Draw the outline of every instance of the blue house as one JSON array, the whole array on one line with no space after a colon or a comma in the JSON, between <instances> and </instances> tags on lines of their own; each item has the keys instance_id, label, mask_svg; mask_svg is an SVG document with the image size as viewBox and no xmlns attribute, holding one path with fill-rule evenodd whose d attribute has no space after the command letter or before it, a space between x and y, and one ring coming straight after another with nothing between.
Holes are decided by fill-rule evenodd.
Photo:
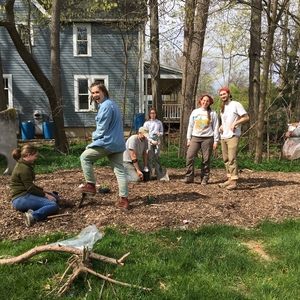
<instances>
[{"instance_id":1,"label":"blue house","mask_svg":"<svg viewBox=\"0 0 300 300\"><path fill-rule=\"evenodd\" d=\"M85 136L93 130L95 122L96 107L89 102L89 86L96 80L102 81L108 88L111 97L118 105L122 111L125 126L132 126L134 114L144 112L144 75L143 52L145 22L147 21L146 1L128 1L118 0L119 4L108 11L99 10L92 13L76 14L75 10L71 12L62 11L60 36L62 99L65 129L68 136ZM41 122L51 120L52 116L48 100L43 90L32 76L30 71L19 55L9 35L4 27L0 27L0 43L7 108L14 108L17 112L19 123L30 121L35 124L36 135L42 135ZM51 17L47 12L42 1L31 1L30 9L21 1L16 0L14 5L16 25L24 43L46 76L51 82L50 55L50 21ZM27 16L30 10L30 27ZM0 19L5 19L4 15L0 12ZM83 3L82 11L87 11ZM1 5L6 1L0 0Z\"/></svg>"}]
</instances>

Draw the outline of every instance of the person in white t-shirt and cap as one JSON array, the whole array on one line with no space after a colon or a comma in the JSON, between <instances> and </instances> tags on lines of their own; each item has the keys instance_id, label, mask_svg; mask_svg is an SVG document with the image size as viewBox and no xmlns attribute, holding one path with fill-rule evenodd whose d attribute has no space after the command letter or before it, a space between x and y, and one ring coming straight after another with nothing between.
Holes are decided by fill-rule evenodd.
<instances>
[{"instance_id":1,"label":"person in white t-shirt and cap","mask_svg":"<svg viewBox=\"0 0 300 300\"><path fill-rule=\"evenodd\" d=\"M230 91L228 87L222 87L219 92L220 98L222 102L221 111L221 125L219 129L221 139L221 143L223 159L225 165L227 180L223 183L219 184L219 186L228 190L234 190L237 188L238 174L238 166L237 157L242 125L249 120L249 116L244 108L241 103L231 100L231 96Z\"/></svg>"},{"instance_id":2,"label":"person in white t-shirt and cap","mask_svg":"<svg viewBox=\"0 0 300 300\"><path fill-rule=\"evenodd\" d=\"M123 163L125 170L126 176L128 181L135 181L133 182L143 181L144 177L143 171L148 173L148 158L147 154L149 130L144 127L139 127L137 134L130 136L126 142L126 149L123 153ZM143 159L143 167L139 160L142 157Z\"/></svg>"}]
</instances>

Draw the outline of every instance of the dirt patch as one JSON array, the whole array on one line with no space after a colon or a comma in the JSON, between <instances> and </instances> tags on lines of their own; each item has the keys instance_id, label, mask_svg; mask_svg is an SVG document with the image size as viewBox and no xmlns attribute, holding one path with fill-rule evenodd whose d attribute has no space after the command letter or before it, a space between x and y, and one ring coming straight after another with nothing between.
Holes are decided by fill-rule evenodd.
<instances>
[{"instance_id":1,"label":"dirt patch","mask_svg":"<svg viewBox=\"0 0 300 300\"><path fill-rule=\"evenodd\" d=\"M185 170L169 169L170 182L152 181L144 183L129 183L130 199L132 209L127 212L120 211L114 205L118 198L118 188L115 176L109 167L97 167L95 171L99 185L109 183L111 190L109 194L98 193L94 196L88 196L83 203L82 208L77 208L82 195L73 190L83 181L82 169L64 170L49 174L37 175L36 182L39 186L58 191L61 197L60 212L63 216L36 223L32 228L25 227L22 218L22 213L14 210L9 199L9 176L1 176L0 199L1 218L0 223L0 238L18 239L60 231L70 233L77 233L90 224L95 224L99 230L109 226L120 225L133 228L143 232L149 232L162 228L179 228L185 219L193 222L186 226L195 228L209 224L226 224L248 228L256 225L266 219L279 222L287 218L300 218L300 189L299 185L300 173L291 173L253 172L249 170L243 170L240 174L240 183L237 190L231 191L219 188L218 184L225 180L225 170L212 170L210 182L207 186L201 186L199 175L193 184L185 184L179 181L184 177ZM149 192L153 199L153 205L148 205L147 200Z\"/></svg>"}]
</instances>

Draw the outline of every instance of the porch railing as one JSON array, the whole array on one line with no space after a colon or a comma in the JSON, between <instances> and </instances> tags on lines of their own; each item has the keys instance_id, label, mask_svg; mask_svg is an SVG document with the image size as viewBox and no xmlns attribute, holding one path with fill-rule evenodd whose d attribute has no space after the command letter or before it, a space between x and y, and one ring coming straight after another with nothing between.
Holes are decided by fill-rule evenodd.
<instances>
[{"instance_id":1,"label":"porch railing","mask_svg":"<svg viewBox=\"0 0 300 300\"><path fill-rule=\"evenodd\" d=\"M164 120L177 121L181 120L180 119L180 104L163 104L163 116Z\"/></svg>"}]
</instances>

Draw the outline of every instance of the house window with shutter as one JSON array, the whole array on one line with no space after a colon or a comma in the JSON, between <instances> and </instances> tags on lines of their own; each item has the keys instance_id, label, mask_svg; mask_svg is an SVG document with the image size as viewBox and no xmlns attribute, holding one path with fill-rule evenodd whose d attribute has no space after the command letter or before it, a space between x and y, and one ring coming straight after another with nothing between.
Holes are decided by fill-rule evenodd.
<instances>
[{"instance_id":1,"label":"house window with shutter","mask_svg":"<svg viewBox=\"0 0 300 300\"><path fill-rule=\"evenodd\" d=\"M88 24L82 23L75 23L73 27L73 42L74 56L92 56L91 49L91 25L87 23Z\"/></svg>"},{"instance_id":2,"label":"house window with shutter","mask_svg":"<svg viewBox=\"0 0 300 300\"><path fill-rule=\"evenodd\" d=\"M99 81L105 84L105 85L108 89L108 76L106 75L95 75L91 76L79 75L75 75L74 78L74 84L75 106L75 111L78 112L88 112L86 111L96 112L97 108L96 104L93 100L92 104L90 101L90 96L91 94L89 88L92 83L96 81Z\"/></svg>"}]
</instances>

